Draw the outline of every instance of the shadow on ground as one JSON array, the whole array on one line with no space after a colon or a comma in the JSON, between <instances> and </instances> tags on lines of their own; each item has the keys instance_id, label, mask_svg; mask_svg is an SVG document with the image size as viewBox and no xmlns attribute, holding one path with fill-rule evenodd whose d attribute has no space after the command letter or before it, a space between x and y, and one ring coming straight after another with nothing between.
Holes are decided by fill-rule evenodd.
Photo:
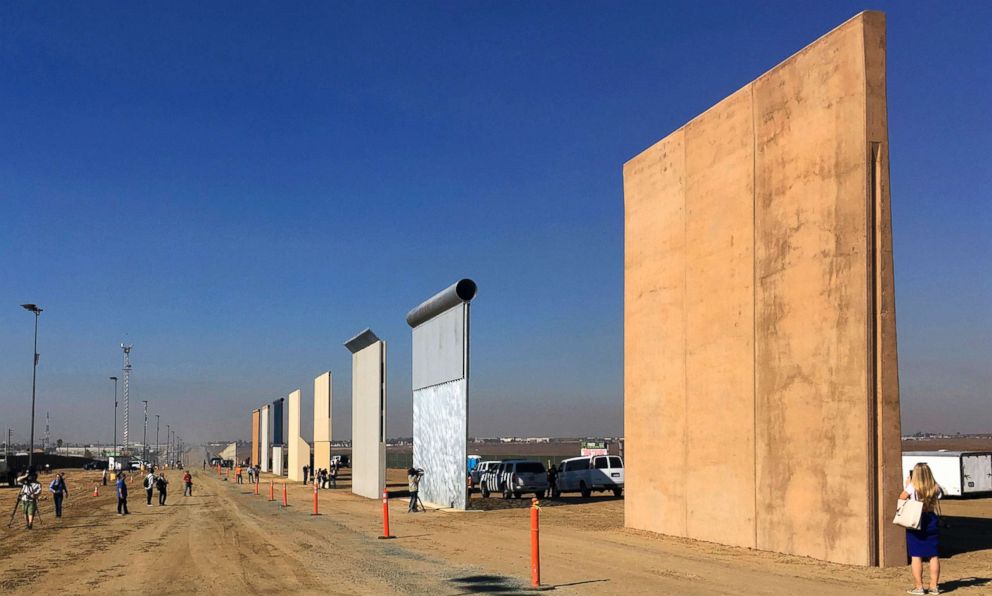
<instances>
[{"instance_id":1,"label":"shadow on ground","mask_svg":"<svg viewBox=\"0 0 992 596\"><path fill-rule=\"evenodd\" d=\"M942 516L940 527L940 556L950 558L956 555L986 550L992 550L992 519L988 518L949 516Z\"/></svg>"},{"instance_id":2,"label":"shadow on ground","mask_svg":"<svg viewBox=\"0 0 992 596\"><path fill-rule=\"evenodd\" d=\"M447 581L453 584L460 590L459 594L477 594L481 593L494 594L522 594L526 593L522 588L518 580L510 578L494 575L472 575L463 577L453 578Z\"/></svg>"}]
</instances>

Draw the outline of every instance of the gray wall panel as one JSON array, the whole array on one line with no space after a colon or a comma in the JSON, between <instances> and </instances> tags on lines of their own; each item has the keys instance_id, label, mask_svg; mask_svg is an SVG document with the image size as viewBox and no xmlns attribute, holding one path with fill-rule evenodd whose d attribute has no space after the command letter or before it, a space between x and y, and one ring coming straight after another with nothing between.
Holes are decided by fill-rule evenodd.
<instances>
[{"instance_id":1,"label":"gray wall panel","mask_svg":"<svg viewBox=\"0 0 992 596\"><path fill-rule=\"evenodd\" d=\"M416 390L466 377L465 349L466 323L468 303L460 303L413 329L413 389Z\"/></svg>"}]
</instances>

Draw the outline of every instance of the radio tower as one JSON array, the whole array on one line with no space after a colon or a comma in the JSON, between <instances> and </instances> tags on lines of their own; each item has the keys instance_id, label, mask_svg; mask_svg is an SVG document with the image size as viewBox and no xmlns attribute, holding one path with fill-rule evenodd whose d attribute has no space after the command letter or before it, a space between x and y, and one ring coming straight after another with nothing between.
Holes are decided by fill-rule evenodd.
<instances>
[{"instance_id":1,"label":"radio tower","mask_svg":"<svg viewBox=\"0 0 992 596\"><path fill-rule=\"evenodd\" d=\"M121 343L121 347L123 351L123 393L124 407L123 420L124 430L123 434L124 444L124 454L129 457L129 415L129 378L132 367L129 360L129 355L133 345Z\"/></svg>"}]
</instances>

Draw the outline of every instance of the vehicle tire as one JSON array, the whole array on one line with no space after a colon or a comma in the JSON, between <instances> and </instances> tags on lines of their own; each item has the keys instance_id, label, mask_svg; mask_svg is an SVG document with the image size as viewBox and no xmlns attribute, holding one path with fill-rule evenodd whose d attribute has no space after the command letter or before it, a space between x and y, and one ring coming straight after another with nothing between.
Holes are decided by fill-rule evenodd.
<instances>
[{"instance_id":1,"label":"vehicle tire","mask_svg":"<svg viewBox=\"0 0 992 596\"><path fill-rule=\"evenodd\" d=\"M535 492L535 498L539 500L543 500L545 497L546 491Z\"/></svg>"},{"instance_id":2,"label":"vehicle tire","mask_svg":"<svg viewBox=\"0 0 992 596\"><path fill-rule=\"evenodd\" d=\"M514 495L513 495L515 499L520 499L522 495L522 493L520 492L514 492Z\"/></svg>"},{"instance_id":3,"label":"vehicle tire","mask_svg":"<svg viewBox=\"0 0 992 596\"><path fill-rule=\"evenodd\" d=\"M587 487L584 481L580 481L579 490L582 498L590 498L591 494L591 489Z\"/></svg>"},{"instance_id":4,"label":"vehicle tire","mask_svg":"<svg viewBox=\"0 0 992 596\"><path fill-rule=\"evenodd\" d=\"M502 495L503 499L508 499L512 498L512 493L508 488L504 488L502 492Z\"/></svg>"},{"instance_id":5,"label":"vehicle tire","mask_svg":"<svg viewBox=\"0 0 992 596\"><path fill-rule=\"evenodd\" d=\"M483 498L489 498L490 494L491 494L485 482L480 485L480 490Z\"/></svg>"},{"instance_id":6,"label":"vehicle tire","mask_svg":"<svg viewBox=\"0 0 992 596\"><path fill-rule=\"evenodd\" d=\"M623 489L621 488L613 488L613 493L615 497L621 497L623 493Z\"/></svg>"}]
</instances>

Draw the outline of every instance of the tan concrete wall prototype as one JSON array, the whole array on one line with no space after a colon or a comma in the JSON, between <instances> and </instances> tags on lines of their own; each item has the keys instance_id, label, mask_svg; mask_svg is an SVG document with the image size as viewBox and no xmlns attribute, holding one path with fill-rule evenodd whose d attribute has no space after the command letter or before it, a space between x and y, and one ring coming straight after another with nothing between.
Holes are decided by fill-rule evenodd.
<instances>
[{"instance_id":1,"label":"tan concrete wall prototype","mask_svg":"<svg viewBox=\"0 0 992 596\"><path fill-rule=\"evenodd\" d=\"M890 523L899 483L899 419L884 82L884 15L872 12L858 15L625 164L625 525L669 534L862 565L905 563L901 531Z\"/></svg>"},{"instance_id":2,"label":"tan concrete wall prototype","mask_svg":"<svg viewBox=\"0 0 992 596\"><path fill-rule=\"evenodd\" d=\"M315 469L329 469L331 456L332 426L331 418L332 412L332 376L330 372L326 372L314 379L314 430L313 437L314 465Z\"/></svg>"},{"instance_id":3,"label":"tan concrete wall prototype","mask_svg":"<svg viewBox=\"0 0 992 596\"><path fill-rule=\"evenodd\" d=\"M352 463L353 493L368 498L379 498L385 487L385 446L386 390L385 374L386 366L386 342L377 341L352 355L352 399L353 421L352 428L353 438Z\"/></svg>"},{"instance_id":4,"label":"tan concrete wall prototype","mask_svg":"<svg viewBox=\"0 0 992 596\"><path fill-rule=\"evenodd\" d=\"M252 419L251 423L252 427L251 436L251 464L254 465L259 462L259 443L260 421L260 410L256 409L252 411Z\"/></svg>"},{"instance_id":5,"label":"tan concrete wall prototype","mask_svg":"<svg viewBox=\"0 0 992 596\"><path fill-rule=\"evenodd\" d=\"M301 436L301 390L296 390L288 395L288 427L287 446L288 450L287 473L289 479L295 481L303 481L302 466L309 465L310 457L310 446Z\"/></svg>"}]
</instances>

